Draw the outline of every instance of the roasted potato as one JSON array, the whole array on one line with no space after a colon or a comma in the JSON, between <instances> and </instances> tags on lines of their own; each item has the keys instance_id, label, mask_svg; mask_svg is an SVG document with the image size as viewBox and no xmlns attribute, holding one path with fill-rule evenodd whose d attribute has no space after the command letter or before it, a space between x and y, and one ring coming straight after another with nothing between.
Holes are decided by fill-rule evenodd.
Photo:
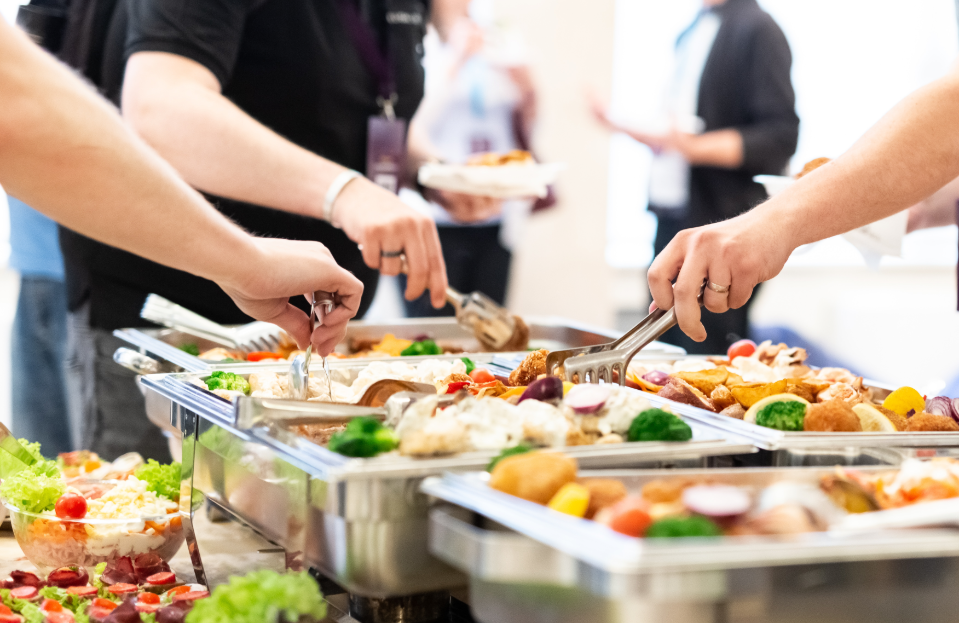
<instances>
[{"instance_id":1,"label":"roasted potato","mask_svg":"<svg viewBox=\"0 0 959 623\"><path fill-rule=\"evenodd\" d=\"M728 371L722 367L693 372L676 372L670 376L679 378L696 388L704 394L709 396L717 386L724 383L729 375Z\"/></svg>"},{"instance_id":2,"label":"roasted potato","mask_svg":"<svg viewBox=\"0 0 959 623\"><path fill-rule=\"evenodd\" d=\"M732 405L738 404L728 387L724 385L717 385L714 390L708 396L717 409L723 410Z\"/></svg>"},{"instance_id":3,"label":"roasted potato","mask_svg":"<svg viewBox=\"0 0 959 623\"><path fill-rule=\"evenodd\" d=\"M657 395L670 400L715 412L718 411L709 398L699 390L683 380L677 377L671 377L666 385L659 391Z\"/></svg>"},{"instance_id":4,"label":"roasted potato","mask_svg":"<svg viewBox=\"0 0 959 623\"><path fill-rule=\"evenodd\" d=\"M787 385L787 381L784 379L773 383L744 383L730 388L731 393L740 404L747 409L764 398L777 394L786 393Z\"/></svg>"}]
</instances>

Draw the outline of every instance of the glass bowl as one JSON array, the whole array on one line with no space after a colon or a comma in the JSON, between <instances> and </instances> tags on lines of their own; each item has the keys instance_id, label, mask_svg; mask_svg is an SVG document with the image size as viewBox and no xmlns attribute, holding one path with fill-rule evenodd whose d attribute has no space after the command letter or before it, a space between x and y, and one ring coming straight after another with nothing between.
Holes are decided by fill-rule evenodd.
<instances>
[{"instance_id":1,"label":"glass bowl","mask_svg":"<svg viewBox=\"0 0 959 623\"><path fill-rule=\"evenodd\" d=\"M14 535L26 558L43 572L66 566L76 565L91 568L102 562L110 562L125 556L133 557L146 553L153 553L168 562L178 551L185 540L179 512L160 516L146 516L136 519L92 519L68 520L49 515L26 512L4 501L4 505L9 512Z\"/></svg>"}]
</instances>

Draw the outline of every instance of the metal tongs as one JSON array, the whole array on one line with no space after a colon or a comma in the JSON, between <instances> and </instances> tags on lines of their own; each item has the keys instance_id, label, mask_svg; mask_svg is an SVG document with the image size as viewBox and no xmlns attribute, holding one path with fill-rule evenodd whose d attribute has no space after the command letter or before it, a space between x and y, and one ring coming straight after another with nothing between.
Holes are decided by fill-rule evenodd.
<instances>
[{"instance_id":1,"label":"metal tongs","mask_svg":"<svg viewBox=\"0 0 959 623\"><path fill-rule=\"evenodd\" d=\"M509 311L499 305L486 295L478 291L468 294L463 294L448 285L445 293L447 301L453 306L458 324L465 329L471 332L485 345L495 350L503 348L513 336L516 330L516 323ZM403 253L400 257L401 265L401 270L404 274L408 274L408 266L406 257Z\"/></svg>"},{"instance_id":2,"label":"metal tongs","mask_svg":"<svg viewBox=\"0 0 959 623\"><path fill-rule=\"evenodd\" d=\"M298 355L292 360L290 376L291 390L293 398L300 400L308 399L309 371L312 354L312 334L317 326L322 326L326 316L331 313L336 306L335 294L329 292L318 291L313 293L311 304L309 323L310 327L310 342L304 355ZM332 388L329 367L326 356L323 360L330 398L332 402Z\"/></svg>"},{"instance_id":3,"label":"metal tongs","mask_svg":"<svg viewBox=\"0 0 959 623\"><path fill-rule=\"evenodd\" d=\"M576 383L618 382L620 386L625 386L627 369L630 362L639 351L660 337L677 323L675 307L669 310L656 309L629 331L616 341L601 345L554 351L547 356L546 365L547 374L553 376L558 374L559 368L563 366L565 380ZM699 305L703 305L703 289L698 296Z\"/></svg>"}]
</instances>

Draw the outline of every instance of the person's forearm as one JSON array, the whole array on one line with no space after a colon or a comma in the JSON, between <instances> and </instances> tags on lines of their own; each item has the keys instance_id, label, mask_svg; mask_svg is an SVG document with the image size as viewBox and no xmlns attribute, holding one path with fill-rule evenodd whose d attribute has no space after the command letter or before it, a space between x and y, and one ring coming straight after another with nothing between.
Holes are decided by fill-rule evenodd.
<instances>
[{"instance_id":1,"label":"person's forearm","mask_svg":"<svg viewBox=\"0 0 959 623\"><path fill-rule=\"evenodd\" d=\"M690 165L697 166L708 166L732 169L742 166L744 152L742 135L736 129L724 129L709 132L699 135L682 134L677 137L676 146Z\"/></svg>"},{"instance_id":2,"label":"person's forearm","mask_svg":"<svg viewBox=\"0 0 959 623\"><path fill-rule=\"evenodd\" d=\"M76 232L167 265L218 281L236 273L234 259L243 253L256 254L251 238L213 208L125 126L116 111L64 67L0 19L0 101L0 180L6 191Z\"/></svg>"},{"instance_id":3,"label":"person's forearm","mask_svg":"<svg viewBox=\"0 0 959 623\"><path fill-rule=\"evenodd\" d=\"M199 189L216 195L314 217L321 217L325 193L335 178L344 168L292 143L258 122L220 94L217 80L205 67L185 58L165 53L151 52L134 54L128 62L122 101L123 113L140 135L179 171L188 183Z\"/></svg>"},{"instance_id":4,"label":"person's forearm","mask_svg":"<svg viewBox=\"0 0 959 623\"><path fill-rule=\"evenodd\" d=\"M907 229L907 233L923 229L947 226L957 224L957 202L959 202L959 179L958 177L932 195L916 205L910 208Z\"/></svg>"},{"instance_id":5,"label":"person's forearm","mask_svg":"<svg viewBox=\"0 0 959 623\"><path fill-rule=\"evenodd\" d=\"M849 231L899 212L925 198L959 175L959 74L954 73L916 92L898 105L838 159L806 176L781 194L756 208L751 215L780 223L783 231L790 232L792 246L797 246L820 240Z\"/></svg>"}]
</instances>

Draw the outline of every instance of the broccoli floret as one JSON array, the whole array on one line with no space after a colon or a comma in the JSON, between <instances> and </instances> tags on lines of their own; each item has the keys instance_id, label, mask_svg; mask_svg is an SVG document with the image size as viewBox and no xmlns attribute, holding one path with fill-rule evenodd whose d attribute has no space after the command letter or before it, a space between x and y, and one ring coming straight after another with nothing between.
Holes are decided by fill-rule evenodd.
<instances>
[{"instance_id":1,"label":"broccoli floret","mask_svg":"<svg viewBox=\"0 0 959 623\"><path fill-rule=\"evenodd\" d=\"M443 351L432 339L425 339L427 340L417 341L412 344L401 352L401 356L416 356L437 355L441 355Z\"/></svg>"},{"instance_id":2,"label":"broccoli floret","mask_svg":"<svg viewBox=\"0 0 959 623\"><path fill-rule=\"evenodd\" d=\"M648 528L645 537L650 538L673 538L696 537L713 537L723 535L721 530L713 521L701 516L691 516L689 517L668 517L655 522Z\"/></svg>"},{"instance_id":3,"label":"broccoli floret","mask_svg":"<svg viewBox=\"0 0 959 623\"><path fill-rule=\"evenodd\" d=\"M806 404L795 400L783 400L770 403L758 411L755 422L758 425L784 431L803 431L806 408Z\"/></svg>"},{"instance_id":4,"label":"broccoli floret","mask_svg":"<svg viewBox=\"0 0 959 623\"><path fill-rule=\"evenodd\" d=\"M179 349L188 354L199 357L200 351L198 345L194 343L189 343L179 346Z\"/></svg>"},{"instance_id":5,"label":"broccoli floret","mask_svg":"<svg viewBox=\"0 0 959 623\"><path fill-rule=\"evenodd\" d=\"M628 432L628 441L689 441L692 437L692 431L688 424L674 414L657 408L652 408L641 412L631 423Z\"/></svg>"},{"instance_id":6,"label":"broccoli floret","mask_svg":"<svg viewBox=\"0 0 959 623\"><path fill-rule=\"evenodd\" d=\"M248 395L251 389L249 382L240 376L234 373L221 371L214 371L205 381L209 390L221 389L223 390L238 391Z\"/></svg>"},{"instance_id":7,"label":"broccoli floret","mask_svg":"<svg viewBox=\"0 0 959 623\"><path fill-rule=\"evenodd\" d=\"M488 472L492 472L493 470L499 462L509 457L529 452L534 450L533 446L524 442L513 447L505 449L492 459L486 469Z\"/></svg>"},{"instance_id":8,"label":"broccoli floret","mask_svg":"<svg viewBox=\"0 0 959 623\"><path fill-rule=\"evenodd\" d=\"M346 456L363 458L372 457L382 453L391 451L398 446L398 441L393 432L376 419L371 417L357 417L348 423L345 430L335 433L331 438L328 445L329 450Z\"/></svg>"}]
</instances>

